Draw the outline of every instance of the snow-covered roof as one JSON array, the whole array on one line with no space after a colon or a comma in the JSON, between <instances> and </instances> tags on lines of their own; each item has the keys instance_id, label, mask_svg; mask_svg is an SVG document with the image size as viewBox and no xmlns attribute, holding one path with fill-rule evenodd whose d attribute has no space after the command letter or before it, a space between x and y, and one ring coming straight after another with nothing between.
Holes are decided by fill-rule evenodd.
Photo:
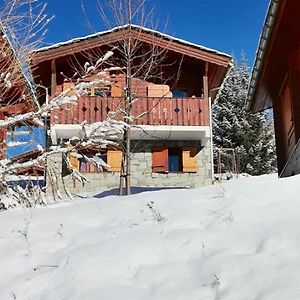
<instances>
[{"instance_id":1,"label":"snow-covered roof","mask_svg":"<svg viewBox=\"0 0 300 300\"><path fill-rule=\"evenodd\" d=\"M213 53L218 55L225 56L229 58L232 58L229 54L212 49L201 45L195 44L191 42L178 38L169 35L158 31L137 25L131 25L132 28L144 31L144 32L153 34L159 36L168 40L171 40L181 44L193 47L198 49L201 50ZM82 37L75 38L64 42L60 42L49 46L40 48L34 51L37 53L45 51L52 49L58 48L63 46L68 45L93 38L102 36L107 34L125 29L129 27L129 25L123 25L125 26L120 26L104 31L99 32L89 35Z\"/></svg>"}]
</instances>

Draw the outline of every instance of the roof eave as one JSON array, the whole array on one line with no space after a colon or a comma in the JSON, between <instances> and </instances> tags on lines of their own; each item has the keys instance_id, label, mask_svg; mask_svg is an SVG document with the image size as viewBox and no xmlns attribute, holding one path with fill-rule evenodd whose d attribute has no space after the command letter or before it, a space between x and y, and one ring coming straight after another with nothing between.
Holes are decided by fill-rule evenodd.
<instances>
[{"instance_id":1,"label":"roof eave","mask_svg":"<svg viewBox=\"0 0 300 300\"><path fill-rule=\"evenodd\" d=\"M259 81L265 61L266 54L268 50L268 47L272 38L272 34L274 30L275 22L277 18L279 10L280 4L283 2L280 0L271 0L268 9L263 28L256 53L255 61L253 67L249 86L248 90L247 107L248 110L256 110L254 108L255 94L256 96Z\"/></svg>"},{"instance_id":2,"label":"roof eave","mask_svg":"<svg viewBox=\"0 0 300 300\"><path fill-rule=\"evenodd\" d=\"M180 44L202 51L215 55L221 58L221 57L225 60L231 59L231 55L223 52L200 45L195 44L175 37L165 34L155 30L140 26L136 25L130 25L135 29L142 31L145 33L150 33L156 35L160 37L174 42ZM102 37L108 34L119 31L123 29L127 29L128 25L119 26L106 31L99 32L94 34L69 40L69 41L58 43L51 46L38 49L32 52L37 56L42 55L43 52L51 51L55 51L55 50L65 46L69 46L76 43L99 37Z\"/></svg>"}]
</instances>

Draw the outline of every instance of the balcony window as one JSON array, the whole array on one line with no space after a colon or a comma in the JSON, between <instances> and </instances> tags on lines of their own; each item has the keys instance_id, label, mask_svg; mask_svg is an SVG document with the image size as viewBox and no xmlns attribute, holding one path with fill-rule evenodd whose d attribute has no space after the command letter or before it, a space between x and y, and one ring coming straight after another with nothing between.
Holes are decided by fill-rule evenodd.
<instances>
[{"instance_id":1,"label":"balcony window","mask_svg":"<svg viewBox=\"0 0 300 300\"><path fill-rule=\"evenodd\" d=\"M176 90L172 90L173 98L187 98L188 96L188 92L185 90L180 90L174 89Z\"/></svg>"}]
</instances>

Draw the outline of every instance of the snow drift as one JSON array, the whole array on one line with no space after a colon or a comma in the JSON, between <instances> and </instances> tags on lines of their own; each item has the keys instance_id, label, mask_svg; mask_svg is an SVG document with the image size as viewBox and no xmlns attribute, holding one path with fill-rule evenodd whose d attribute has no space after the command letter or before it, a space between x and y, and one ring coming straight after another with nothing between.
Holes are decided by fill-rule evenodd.
<instances>
[{"instance_id":1,"label":"snow drift","mask_svg":"<svg viewBox=\"0 0 300 300\"><path fill-rule=\"evenodd\" d=\"M0 252L1 260L0 283L0 299L34 300L41 299L86 299L132 299L207 299L231 300L248 299L279 300L300 298L299 280L300 276L300 227L299 176L287 179L277 179L276 175L236 179L227 183L191 190L173 190L150 192L124 197L111 196L104 198L79 199L32 209L17 209L0 213Z\"/></svg>"}]
</instances>

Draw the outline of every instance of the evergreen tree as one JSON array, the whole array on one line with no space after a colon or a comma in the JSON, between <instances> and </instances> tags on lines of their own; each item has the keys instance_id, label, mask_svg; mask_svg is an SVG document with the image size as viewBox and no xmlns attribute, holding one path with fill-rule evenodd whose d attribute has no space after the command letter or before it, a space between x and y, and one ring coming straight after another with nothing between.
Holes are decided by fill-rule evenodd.
<instances>
[{"instance_id":1,"label":"evergreen tree","mask_svg":"<svg viewBox=\"0 0 300 300\"><path fill-rule=\"evenodd\" d=\"M237 164L237 169L239 173L244 172L254 175L266 174L276 171L276 166L275 143L273 125L268 112L263 112L254 114L246 110L246 103L248 87L250 78L247 64L244 59L240 65L235 62L234 66L226 79L217 101L213 106L212 115L213 113L213 136L215 149L225 148L231 148L235 149ZM232 153L223 151L222 160L223 164L222 168L222 172L227 171L226 167L228 167L232 160Z\"/></svg>"}]
</instances>

